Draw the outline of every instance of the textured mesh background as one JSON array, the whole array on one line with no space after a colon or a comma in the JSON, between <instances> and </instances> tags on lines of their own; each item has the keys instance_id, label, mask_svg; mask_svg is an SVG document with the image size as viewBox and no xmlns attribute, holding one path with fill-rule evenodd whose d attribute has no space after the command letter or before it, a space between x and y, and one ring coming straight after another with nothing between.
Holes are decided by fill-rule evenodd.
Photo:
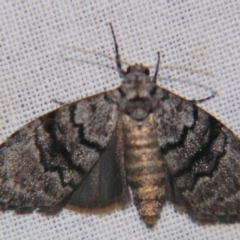
<instances>
[{"instance_id":1,"label":"textured mesh background","mask_svg":"<svg viewBox=\"0 0 240 240\"><path fill-rule=\"evenodd\" d=\"M130 63L141 62L147 65L155 65L157 51L162 50L162 65L180 66L210 72L214 77L171 69L162 69L161 77L172 80L159 82L166 85L179 95L193 99L200 99L211 95L210 88L217 92L217 97L200 105L215 116L240 136L240 109L239 105L240 75L239 65L240 61L240 20L239 16L240 6L238 2L216 1L203 1L176 3L163 3L163 1L101 1L35 1L23 2L13 1L8 3L1 1L0 8L0 141L4 141L6 137L26 123L58 107L53 99L67 103L117 86L122 82L117 73L110 68L115 67L115 62L93 54L86 54L63 47L74 46L114 56L114 47L110 30L106 23L112 21L116 33L122 58ZM187 214L176 212L171 204L167 204L156 227L151 231L141 222L134 206L130 206L125 210L119 210L103 216L84 215L64 210L56 217L45 217L35 213L30 215L18 216L11 212L0 214L0 239L212 239L240 239L240 224L226 225L207 225L201 226L192 222ZM66 58L72 58L66 62Z\"/></svg>"}]
</instances>

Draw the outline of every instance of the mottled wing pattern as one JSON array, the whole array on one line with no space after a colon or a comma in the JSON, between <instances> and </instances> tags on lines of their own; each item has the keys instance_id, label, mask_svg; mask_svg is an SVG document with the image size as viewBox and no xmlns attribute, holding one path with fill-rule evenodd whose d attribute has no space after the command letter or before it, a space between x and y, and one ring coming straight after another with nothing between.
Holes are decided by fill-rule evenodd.
<instances>
[{"instance_id":1,"label":"mottled wing pattern","mask_svg":"<svg viewBox=\"0 0 240 240\"><path fill-rule=\"evenodd\" d=\"M124 157L122 138L122 132L120 127L119 129L120 124L119 123L106 149L103 153L100 158L93 167L89 174L85 177L79 187L74 193L68 203L68 207L75 210L80 211L84 211L99 212L100 208L104 208L108 207L110 211L114 207L121 206L125 204L129 201L129 194L127 185L126 180L125 170Z\"/></svg>"},{"instance_id":2,"label":"mottled wing pattern","mask_svg":"<svg viewBox=\"0 0 240 240\"><path fill-rule=\"evenodd\" d=\"M232 132L212 116L200 108L196 106L194 102L183 99L162 89L158 89L160 96L164 95L164 97L158 99L155 107L154 114L156 121L156 129L158 134L162 157L166 165L166 169L168 173L168 180L172 193L171 200L177 204L182 204L186 207L193 219L203 222L227 221L239 221L240 209L240 141Z\"/></svg>"},{"instance_id":3,"label":"mottled wing pattern","mask_svg":"<svg viewBox=\"0 0 240 240\"><path fill-rule=\"evenodd\" d=\"M59 211L66 203L84 180L89 181L87 177L93 170L95 166L102 166L102 160L106 159L105 155L110 152L112 157L116 147L115 133L118 115L118 110L116 105L109 102L105 99L104 94L100 94L60 108L28 124L15 133L6 141L0 147L0 204L2 209L14 209L18 212L26 212L31 211L37 208L39 211L53 213ZM108 197L108 201L120 196L122 191L121 186L117 192ZM118 169L117 179L111 179L119 185L120 178ZM98 177L97 170L93 176ZM113 162L112 169L117 164ZM118 160L114 157L113 161Z\"/></svg>"}]
</instances>

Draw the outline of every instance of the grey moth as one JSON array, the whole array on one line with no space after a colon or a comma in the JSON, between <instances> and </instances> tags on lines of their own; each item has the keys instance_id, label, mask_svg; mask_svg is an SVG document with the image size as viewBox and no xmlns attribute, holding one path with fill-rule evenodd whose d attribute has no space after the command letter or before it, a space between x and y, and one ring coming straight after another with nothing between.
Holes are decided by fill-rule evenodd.
<instances>
[{"instance_id":1,"label":"grey moth","mask_svg":"<svg viewBox=\"0 0 240 240\"><path fill-rule=\"evenodd\" d=\"M123 80L121 86L114 90L101 93L63 106L29 123L10 136L0 147L0 205L2 211L13 210L18 213L28 213L36 210L41 213L54 214L58 212L67 205L71 208L89 211L121 206L130 201L129 193L132 192L133 200L140 215L147 226L153 226L159 218L164 204L169 201L186 209L192 218L199 222L232 222L239 221L240 215L240 141L234 133L208 113L196 105L195 101L189 101L160 87L156 83L160 57L159 55L154 77L149 76L149 69L141 64L130 65L125 72L122 68L118 47L111 23L110 25L115 44L117 68Z\"/></svg>"}]
</instances>

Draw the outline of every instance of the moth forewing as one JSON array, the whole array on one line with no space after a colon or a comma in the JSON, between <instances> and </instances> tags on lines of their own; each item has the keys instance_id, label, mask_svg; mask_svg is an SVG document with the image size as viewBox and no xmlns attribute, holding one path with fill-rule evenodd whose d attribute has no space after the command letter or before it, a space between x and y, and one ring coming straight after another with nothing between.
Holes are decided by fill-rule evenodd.
<instances>
[{"instance_id":1,"label":"moth forewing","mask_svg":"<svg viewBox=\"0 0 240 240\"><path fill-rule=\"evenodd\" d=\"M121 117L117 124L111 137L111 139L98 160L83 180L79 187L73 194L67 205L69 209L73 209L79 211L95 213L105 213L115 208L119 207L124 208L129 201L129 193L126 181L126 176L125 171L123 151L122 126Z\"/></svg>"}]
</instances>

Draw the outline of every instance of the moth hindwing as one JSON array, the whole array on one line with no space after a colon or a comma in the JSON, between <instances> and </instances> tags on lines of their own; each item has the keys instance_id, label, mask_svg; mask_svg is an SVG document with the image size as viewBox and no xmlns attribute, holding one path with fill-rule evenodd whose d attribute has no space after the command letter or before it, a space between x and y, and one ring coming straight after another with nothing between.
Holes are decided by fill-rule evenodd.
<instances>
[{"instance_id":1,"label":"moth hindwing","mask_svg":"<svg viewBox=\"0 0 240 240\"><path fill-rule=\"evenodd\" d=\"M153 226L159 217L162 208L167 200L184 207L193 219L202 222L213 222L222 221L226 222L239 221L240 197L240 140L226 127L212 116L197 106L195 102L184 99L156 85L159 62L159 57L154 77L149 77L149 70L141 64L136 64L128 67L127 71L122 70L118 47L113 29L110 24L115 44L116 54L116 61L119 73L123 78L122 85L116 89L63 106L58 109L39 118L23 127L7 139L0 147L0 203L2 210L12 209L19 213L31 212L36 208L39 212L50 213L55 213L59 211L67 204L71 207L82 209L101 209L111 205L124 204L128 201L130 188L138 212L148 226Z\"/></svg>"}]
</instances>

